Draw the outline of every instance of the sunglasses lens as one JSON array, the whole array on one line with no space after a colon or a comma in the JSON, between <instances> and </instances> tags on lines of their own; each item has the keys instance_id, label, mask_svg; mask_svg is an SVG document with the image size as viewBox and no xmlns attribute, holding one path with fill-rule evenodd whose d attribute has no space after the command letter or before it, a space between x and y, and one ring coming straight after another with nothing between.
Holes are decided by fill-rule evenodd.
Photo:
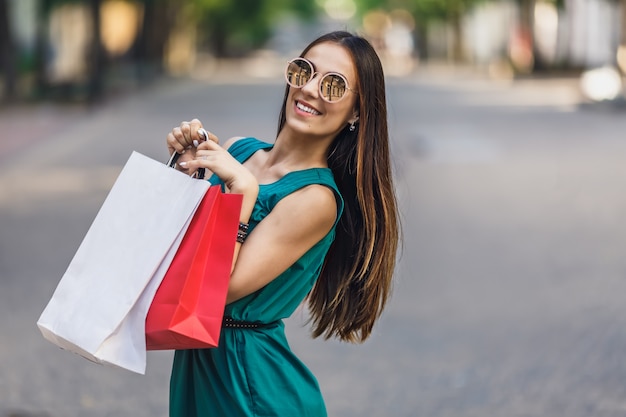
<instances>
[{"instance_id":1,"label":"sunglasses lens","mask_svg":"<svg viewBox=\"0 0 626 417\"><path fill-rule=\"evenodd\" d=\"M346 91L347 87L347 83L345 79L341 76L337 74L328 74L321 80L320 87L320 92L323 99L329 102L339 101L344 95Z\"/></svg>"},{"instance_id":2,"label":"sunglasses lens","mask_svg":"<svg viewBox=\"0 0 626 417\"><path fill-rule=\"evenodd\" d=\"M311 64L303 58L296 58L289 62L285 72L285 77L288 84L292 87L301 88L309 82L314 75L314 70ZM341 75L337 73L327 73L321 80L319 85L321 97L328 102L336 102L343 98L348 88L346 79Z\"/></svg>"},{"instance_id":3,"label":"sunglasses lens","mask_svg":"<svg viewBox=\"0 0 626 417\"><path fill-rule=\"evenodd\" d=\"M292 86L298 88L303 86L310 80L313 73L313 70L308 62L301 59L293 59L288 65L285 73L288 84Z\"/></svg>"}]
</instances>

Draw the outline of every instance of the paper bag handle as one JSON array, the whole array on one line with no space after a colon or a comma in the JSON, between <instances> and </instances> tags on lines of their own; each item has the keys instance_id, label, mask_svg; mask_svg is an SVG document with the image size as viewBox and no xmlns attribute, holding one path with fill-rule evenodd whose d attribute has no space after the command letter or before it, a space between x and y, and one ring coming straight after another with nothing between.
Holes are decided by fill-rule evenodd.
<instances>
[{"instance_id":1,"label":"paper bag handle","mask_svg":"<svg viewBox=\"0 0 626 417\"><path fill-rule=\"evenodd\" d=\"M180 155L177 151L173 152L169 159L167 163L167 166L171 168L175 168L176 167L176 163L179 158L181 154ZM205 168L200 168L194 172L191 176L195 178L203 179L205 175Z\"/></svg>"},{"instance_id":2,"label":"paper bag handle","mask_svg":"<svg viewBox=\"0 0 626 417\"><path fill-rule=\"evenodd\" d=\"M181 154L174 152L171 156L167 164L170 168L175 168L177 161ZM198 168L192 175L192 177L203 179L205 175L205 168ZM203 128L198 129L198 134L202 136L205 141L209 140L208 132Z\"/></svg>"}]
</instances>

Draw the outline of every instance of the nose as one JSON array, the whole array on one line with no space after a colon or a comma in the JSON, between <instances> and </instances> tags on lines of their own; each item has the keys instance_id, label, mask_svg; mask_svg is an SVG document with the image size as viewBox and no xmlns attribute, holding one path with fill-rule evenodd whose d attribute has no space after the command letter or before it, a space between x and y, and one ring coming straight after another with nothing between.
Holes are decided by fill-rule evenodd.
<instances>
[{"instance_id":1,"label":"nose","mask_svg":"<svg viewBox=\"0 0 626 417\"><path fill-rule=\"evenodd\" d=\"M317 98L319 95L319 88L320 78L318 73L314 73L310 80L301 88L306 94Z\"/></svg>"}]
</instances>

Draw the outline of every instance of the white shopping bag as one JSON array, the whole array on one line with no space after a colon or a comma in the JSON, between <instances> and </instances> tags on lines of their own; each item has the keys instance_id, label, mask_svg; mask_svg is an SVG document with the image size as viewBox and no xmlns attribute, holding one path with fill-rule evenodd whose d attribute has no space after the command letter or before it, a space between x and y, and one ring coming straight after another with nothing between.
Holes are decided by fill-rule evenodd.
<instances>
[{"instance_id":1,"label":"white shopping bag","mask_svg":"<svg viewBox=\"0 0 626 417\"><path fill-rule=\"evenodd\" d=\"M112 188L37 324L45 338L60 347L76 353L95 362L115 365L142 374L146 372L145 319L153 297L174 256L197 207L210 185L209 181L197 180L138 153L133 152Z\"/></svg>"}]
</instances>

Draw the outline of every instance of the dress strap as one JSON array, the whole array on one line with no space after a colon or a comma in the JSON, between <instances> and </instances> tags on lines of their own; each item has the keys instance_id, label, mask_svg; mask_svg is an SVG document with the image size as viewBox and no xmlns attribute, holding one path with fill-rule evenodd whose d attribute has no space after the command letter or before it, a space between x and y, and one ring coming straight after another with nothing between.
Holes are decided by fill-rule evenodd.
<instances>
[{"instance_id":1,"label":"dress strap","mask_svg":"<svg viewBox=\"0 0 626 417\"><path fill-rule=\"evenodd\" d=\"M273 144L267 143L252 137L246 137L248 138L243 138L236 141L229 147L228 152L236 159L241 163L245 162L249 158L257 151L261 149L268 149L273 147Z\"/></svg>"},{"instance_id":2,"label":"dress strap","mask_svg":"<svg viewBox=\"0 0 626 417\"><path fill-rule=\"evenodd\" d=\"M267 143L252 137L247 137L236 140L228 149L228 151L238 162L243 163L257 151L261 149L268 149L273 147L273 144ZM212 184L218 184L222 185L222 190L224 190L224 186L222 182L216 174L214 174L207 180Z\"/></svg>"}]
</instances>

